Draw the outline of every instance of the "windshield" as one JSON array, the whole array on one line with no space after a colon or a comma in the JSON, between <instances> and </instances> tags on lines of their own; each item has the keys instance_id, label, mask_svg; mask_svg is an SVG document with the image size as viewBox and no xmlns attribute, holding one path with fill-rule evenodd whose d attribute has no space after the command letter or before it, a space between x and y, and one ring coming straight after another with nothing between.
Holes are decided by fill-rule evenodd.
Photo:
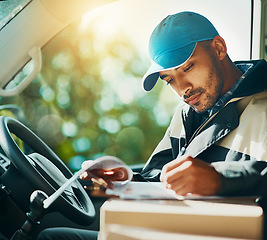
<instances>
[{"instance_id":1,"label":"windshield","mask_svg":"<svg viewBox=\"0 0 267 240\"><path fill-rule=\"evenodd\" d=\"M0 29L1 29L13 18L32 0L10 0L8 1L0 1Z\"/></svg>"}]
</instances>

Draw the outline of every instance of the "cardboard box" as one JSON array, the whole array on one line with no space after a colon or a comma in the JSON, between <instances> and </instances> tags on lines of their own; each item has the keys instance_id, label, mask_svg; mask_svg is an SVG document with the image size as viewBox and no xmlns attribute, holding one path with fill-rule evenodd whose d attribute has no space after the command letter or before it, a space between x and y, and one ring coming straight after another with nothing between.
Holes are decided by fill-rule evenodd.
<instances>
[{"instance_id":1,"label":"cardboard box","mask_svg":"<svg viewBox=\"0 0 267 240\"><path fill-rule=\"evenodd\" d=\"M149 232L156 240L159 234L181 234L202 237L208 236L219 237L214 239L262 239L263 235L263 212L261 208L254 204L225 203L217 200L216 202L196 200L168 200L162 201L158 200L140 201L121 200L115 199L107 201L101 208L100 217L100 229L99 240L124 239L124 240L139 239L152 239L154 238L143 238L144 234ZM134 236L126 236L134 232L139 233ZM125 237L120 239L120 235Z\"/></svg>"}]
</instances>

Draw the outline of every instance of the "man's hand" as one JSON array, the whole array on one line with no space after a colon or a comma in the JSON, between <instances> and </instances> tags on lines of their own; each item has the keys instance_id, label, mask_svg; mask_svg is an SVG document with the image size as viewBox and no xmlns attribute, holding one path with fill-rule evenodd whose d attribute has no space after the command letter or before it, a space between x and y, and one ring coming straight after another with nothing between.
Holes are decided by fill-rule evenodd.
<instances>
[{"instance_id":1,"label":"man's hand","mask_svg":"<svg viewBox=\"0 0 267 240\"><path fill-rule=\"evenodd\" d=\"M128 175L127 170L121 167L122 168L106 169L94 169L89 171L85 171L84 173L80 175L80 178L83 180L89 180L92 178L98 179L101 178L107 182L114 181L124 181L128 179ZM82 169L86 169L92 164L92 160L89 160L82 163Z\"/></svg>"},{"instance_id":2,"label":"man's hand","mask_svg":"<svg viewBox=\"0 0 267 240\"><path fill-rule=\"evenodd\" d=\"M186 195L190 194L203 195L215 195L219 192L221 184L220 181L220 173L217 172L213 166L199 159L188 156L184 156L172 161L164 166L161 173L160 180L164 183L166 187L175 191L179 195Z\"/></svg>"}]
</instances>

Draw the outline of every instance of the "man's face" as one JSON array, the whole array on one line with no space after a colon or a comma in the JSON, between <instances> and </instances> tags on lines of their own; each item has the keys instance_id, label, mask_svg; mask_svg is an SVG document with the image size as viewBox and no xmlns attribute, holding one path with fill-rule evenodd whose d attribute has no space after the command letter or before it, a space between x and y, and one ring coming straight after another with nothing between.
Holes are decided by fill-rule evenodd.
<instances>
[{"instance_id":1,"label":"man's face","mask_svg":"<svg viewBox=\"0 0 267 240\"><path fill-rule=\"evenodd\" d=\"M204 48L198 43L194 52L190 58L182 65L178 68L164 71L160 72L160 78L169 83L175 92L181 97L183 101L190 105L195 111L199 112L203 112L211 108L222 94L223 85L224 83L223 76L218 59L216 57L214 52L212 52L212 49L208 50Z\"/></svg>"}]
</instances>

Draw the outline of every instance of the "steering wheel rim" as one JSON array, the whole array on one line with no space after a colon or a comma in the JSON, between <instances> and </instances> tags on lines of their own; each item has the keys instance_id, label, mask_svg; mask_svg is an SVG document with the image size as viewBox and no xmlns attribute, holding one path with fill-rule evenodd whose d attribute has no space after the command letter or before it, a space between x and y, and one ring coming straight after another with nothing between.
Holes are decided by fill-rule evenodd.
<instances>
[{"instance_id":1,"label":"steering wheel rim","mask_svg":"<svg viewBox=\"0 0 267 240\"><path fill-rule=\"evenodd\" d=\"M0 116L0 145L6 155L17 169L18 169L22 176L38 189L43 191L50 196L55 190L54 188L45 177L40 174L32 164L28 157L22 152L12 137L11 133L15 134L20 139L30 147L32 148L34 152L38 153L46 158L55 165L68 180L73 175L72 173L58 156L33 132L27 127L18 121L10 117L4 116ZM93 222L95 218L95 208L90 198L80 183L76 180L74 183L78 190L75 195L81 205L81 208L77 207L61 195L51 206L51 209L59 211L66 217L80 225L87 225Z\"/></svg>"}]
</instances>

